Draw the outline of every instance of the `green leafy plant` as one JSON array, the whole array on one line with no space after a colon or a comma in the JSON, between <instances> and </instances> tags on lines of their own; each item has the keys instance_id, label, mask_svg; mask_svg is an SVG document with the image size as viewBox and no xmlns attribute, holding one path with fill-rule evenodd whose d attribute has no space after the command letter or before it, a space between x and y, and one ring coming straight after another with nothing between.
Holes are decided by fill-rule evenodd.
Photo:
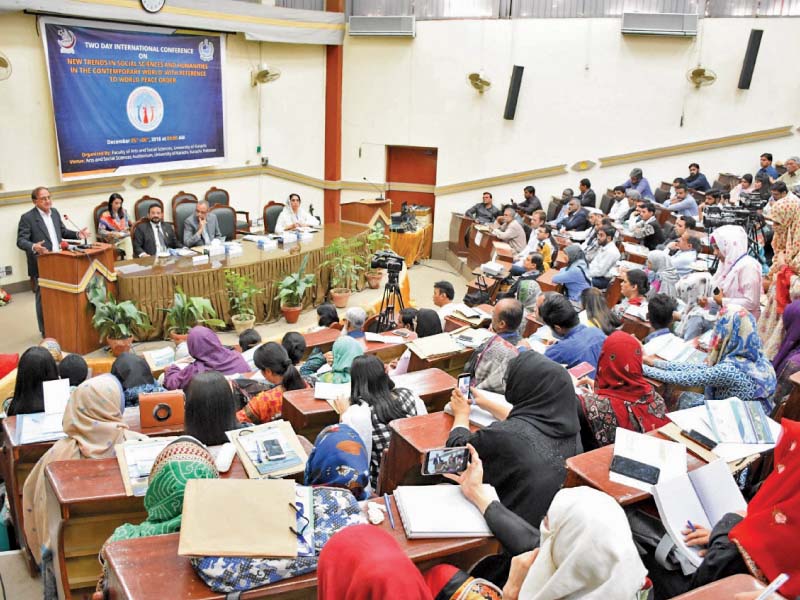
<instances>
[{"instance_id":1,"label":"green leafy plant","mask_svg":"<svg viewBox=\"0 0 800 600\"><path fill-rule=\"evenodd\" d=\"M280 300L282 306L291 307L296 307L301 306L306 291L309 287L313 286L316 280L316 276L312 274L304 274L308 258L307 253L303 258L298 271L287 276L282 280L277 283L278 294L275 299Z\"/></svg>"},{"instance_id":2,"label":"green leafy plant","mask_svg":"<svg viewBox=\"0 0 800 600\"><path fill-rule=\"evenodd\" d=\"M355 288L359 272L364 270L359 252L363 252L363 246L357 238L349 240L343 237L333 239L326 251L327 260L321 266L330 268L330 288L335 289L347 289L351 290Z\"/></svg>"},{"instance_id":3,"label":"green leafy plant","mask_svg":"<svg viewBox=\"0 0 800 600\"><path fill-rule=\"evenodd\" d=\"M211 303L207 298L187 296L180 287L177 287L173 298L173 305L169 308L161 308L166 314L165 325L168 332L173 332L177 334L186 334L195 325L202 324L217 328L225 328L225 322L219 319Z\"/></svg>"},{"instance_id":4,"label":"green leafy plant","mask_svg":"<svg viewBox=\"0 0 800 600\"><path fill-rule=\"evenodd\" d=\"M90 304L95 308L95 313L92 319L92 325L99 332L101 341L108 339L116 340L129 338L134 335L135 330L146 330L151 326L147 315L143 312L131 301L118 302L106 289L102 282L98 279L93 279L87 289L87 294Z\"/></svg>"},{"instance_id":5,"label":"green leafy plant","mask_svg":"<svg viewBox=\"0 0 800 600\"><path fill-rule=\"evenodd\" d=\"M372 258L376 252L390 248L389 239L385 232L383 224L378 220L373 226L366 238L366 255L363 259L363 265L368 273L376 273L379 271L370 268Z\"/></svg>"},{"instance_id":6,"label":"green leafy plant","mask_svg":"<svg viewBox=\"0 0 800 600\"><path fill-rule=\"evenodd\" d=\"M255 315L255 296L261 292L262 290L256 286L250 278L230 270L225 270L226 290L232 315L240 320L252 319Z\"/></svg>"}]
</instances>

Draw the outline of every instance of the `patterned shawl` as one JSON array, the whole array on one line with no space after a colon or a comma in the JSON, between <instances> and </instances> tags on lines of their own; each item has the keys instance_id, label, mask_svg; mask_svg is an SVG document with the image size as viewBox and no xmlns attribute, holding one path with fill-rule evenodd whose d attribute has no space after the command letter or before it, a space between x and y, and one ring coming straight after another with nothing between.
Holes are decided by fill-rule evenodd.
<instances>
[{"instance_id":1,"label":"patterned shawl","mask_svg":"<svg viewBox=\"0 0 800 600\"><path fill-rule=\"evenodd\" d=\"M164 448L154 462L144 503L148 516L140 525L124 524L116 529L108 541L114 541L172 533L180 530L184 494L187 482L191 479L211 479L220 478L213 459L207 448L198 441L188 436L183 436Z\"/></svg>"},{"instance_id":2,"label":"patterned shawl","mask_svg":"<svg viewBox=\"0 0 800 600\"><path fill-rule=\"evenodd\" d=\"M774 204L770 213L770 218L773 222L774 228L774 236L772 244L776 254L782 251L785 253L785 260L795 273L800 273L800 201L793 196L780 200ZM771 273L777 270L778 266L773 262Z\"/></svg>"},{"instance_id":3,"label":"patterned shawl","mask_svg":"<svg viewBox=\"0 0 800 600\"><path fill-rule=\"evenodd\" d=\"M763 352L761 341L757 334L755 318L747 311L738 305L729 305L721 309L711 342L711 350L708 356L708 364L715 365L725 361L731 363L753 382L756 388L754 399L766 399L771 397L776 388L776 376L772 365Z\"/></svg>"},{"instance_id":4,"label":"patterned shawl","mask_svg":"<svg viewBox=\"0 0 800 600\"><path fill-rule=\"evenodd\" d=\"M316 438L315 446L308 459L306 466L304 480L305 484L310 486L319 485L344 488L350 490L358 501L368 498L366 490L369 484L369 458L365 445L355 430L347 424L342 423L325 427Z\"/></svg>"},{"instance_id":5,"label":"patterned shawl","mask_svg":"<svg viewBox=\"0 0 800 600\"><path fill-rule=\"evenodd\" d=\"M788 305L783 313L783 321L784 337L778 352L773 361L776 374L779 374L786 363L789 359L797 355L800 350L800 299Z\"/></svg>"}]
</instances>

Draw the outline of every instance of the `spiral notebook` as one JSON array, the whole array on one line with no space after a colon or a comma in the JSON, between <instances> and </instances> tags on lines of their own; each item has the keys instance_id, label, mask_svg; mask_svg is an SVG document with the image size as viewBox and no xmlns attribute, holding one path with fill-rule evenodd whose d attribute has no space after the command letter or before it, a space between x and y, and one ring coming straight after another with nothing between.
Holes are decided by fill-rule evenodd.
<instances>
[{"instance_id":1,"label":"spiral notebook","mask_svg":"<svg viewBox=\"0 0 800 600\"><path fill-rule=\"evenodd\" d=\"M411 486L398 486L393 494L408 539L427 538L489 537L493 535L482 514L470 501L466 499L457 485L445 484L441 485ZM493 486L484 483L484 487L495 500L498 496Z\"/></svg>"}]
</instances>

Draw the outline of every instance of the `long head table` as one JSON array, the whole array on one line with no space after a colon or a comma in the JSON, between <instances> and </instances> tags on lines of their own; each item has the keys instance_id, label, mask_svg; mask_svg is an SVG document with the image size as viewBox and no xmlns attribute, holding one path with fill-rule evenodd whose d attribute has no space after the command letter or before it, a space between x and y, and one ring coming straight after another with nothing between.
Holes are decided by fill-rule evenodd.
<instances>
[{"instance_id":1,"label":"long head table","mask_svg":"<svg viewBox=\"0 0 800 600\"><path fill-rule=\"evenodd\" d=\"M308 257L306 272L317 274L317 285L306 297L306 303L317 304L322 302L329 283L329 270L320 267L325 260L325 250L336 237L362 238L365 244L368 227L356 224L340 223L325 226L322 231L314 234L310 240L290 244L267 250L259 250L255 242L242 241L243 254L229 258L224 255L212 257L208 263L194 265L191 256L162 258L147 257L117 263L116 267L137 264L147 268L131 273L116 273L120 299L135 301L151 320L153 328L147 332L148 339L160 338L163 334L164 312L157 309L168 307L172 304L175 289L180 286L187 295L208 298L221 319L230 322L230 310L225 288L225 273L228 269L251 278L256 286L266 290L256 300L256 320L261 321L277 319L280 315L279 301L275 300L275 284L286 275L297 271L304 256Z\"/></svg>"}]
</instances>

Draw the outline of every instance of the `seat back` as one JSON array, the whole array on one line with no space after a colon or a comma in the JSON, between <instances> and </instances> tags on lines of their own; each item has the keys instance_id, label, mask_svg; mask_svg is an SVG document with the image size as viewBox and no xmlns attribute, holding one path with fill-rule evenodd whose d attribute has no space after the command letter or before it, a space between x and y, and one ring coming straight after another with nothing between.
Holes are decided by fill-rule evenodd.
<instances>
[{"instance_id":1,"label":"seat back","mask_svg":"<svg viewBox=\"0 0 800 600\"><path fill-rule=\"evenodd\" d=\"M225 190L212 186L205 194L204 199L209 205L209 207L219 206L221 205L226 206L230 206L230 200L229 193Z\"/></svg>"},{"instance_id":2,"label":"seat back","mask_svg":"<svg viewBox=\"0 0 800 600\"><path fill-rule=\"evenodd\" d=\"M195 213L195 208L197 203L196 199L192 200L187 198L176 204L173 208L173 218L175 230L179 243L183 245L183 239L184 223L186 219Z\"/></svg>"},{"instance_id":3,"label":"seat back","mask_svg":"<svg viewBox=\"0 0 800 600\"><path fill-rule=\"evenodd\" d=\"M600 207L599 207L603 214L608 215L611 208L614 202L614 196L606 193L601 197Z\"/></svg>"},{"instance_id":4,"label":"seat back","mask_svg":"<svg viewBox=\"0 0 800 600\"><path fill-rule=\"evenodd\" d=\"M280 214L284 208L284 204L271 201L263 208L263 220L266 233L274 233L277 221Z\"/></svg>"},{"instance_id":5,"label":"seat back","mask_svg":"<svg viewBox=\"0 0 800 600\"><path fill-rule=\"evenodd\" d=\"M108 202L104 202L97 205L93 210L93 215L94 221L95 231L99 233L99 221L101 216L108 208Z\"/></svg>"},{"instance_id":6,"label":"seat back","mask_svg":"<svg viewBox=\"0 0 800 600\"><path fill-rule=\"evenodd\" d=\"M163 214L164 207L163 202L159 199L146 195L136 201L134 208L134 215L135 221L139 221L140 219L147 218L150 207L155 204L161 207ZM161 216L166 217L166 214Z\"/></svg>"},{"instance_id":7,"label":"seat back","mask_svg":"<svg viewBox=\"0 0 800 600\"><path fill-rule=\"evenodd\" d=\"M189 201L195 203L199 202L197 196L193 194L180 191L172 198L171 204L173 221L175 218L175 212L177 205L185 201Z\"/></svg>"},{"instance_id":8,"label":"seat back","mask_svg":"<svg viewBox=\"0 0 800 600\"><path fill-rule=\"evenodd\" d=\"M547 221L551 221L555 219L564 204L563 199L559 197L552 196L551 201L548 207L547 212Z\"/></svg>"},{"instance_id":9,"label":"seat back","mask_svg":"<svg viewBox=\"0 0 800 600\"><path fill-rule=\"evenodd\" d=\"M184 424L184 413L185 397L182 389L163 392L143 393L139 395L140 426L143 433L169 426L179 426Z\"/></svg>"},{"instance_id":10,"label":"seat back","mask_svg":"<svg viewBox=\"0 0 800 600\"><path fill-rule=\"evenodd\" d=\"M216 216L220 230L225 237L225 241L231 241L235 239L236 231L236 214L233 208L229 206L220 205L216 205L211 207L209 212L214 214Z\"/></svg>"},{"instance_id":11,"label":"seat back","mask_svg":"<svg viewBox=\"0 0 800 600\"><path fill-rule=\"evenodd\" d=\"M661 188L659 188L654 191L654 198L659 204L663 204L670 196L670 192L668 190L664 190Z\"/></svg>"}]
</instances>

